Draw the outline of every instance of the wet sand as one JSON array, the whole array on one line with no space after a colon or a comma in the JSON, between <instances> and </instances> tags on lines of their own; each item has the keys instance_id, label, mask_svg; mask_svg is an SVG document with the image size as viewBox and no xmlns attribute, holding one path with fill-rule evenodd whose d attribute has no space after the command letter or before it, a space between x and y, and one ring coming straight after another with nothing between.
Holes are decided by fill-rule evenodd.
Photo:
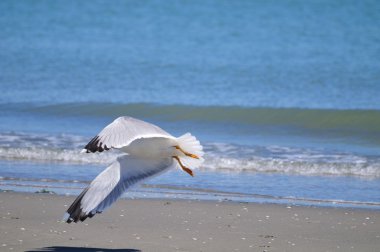
<instances>
[{"instance_id":1,"label":"wet sand","mask_svg":"<svg viewBox=\"0 0 380 252\"><path fill-rule=\"evenodd\" d=\"M8 192L0 192L0 251L48 251L65 252L82 251L86 252L105 251L213 251L374 251L380 251L380 211L307 207L264 204L199 201L159 200L138 199L134 200L120 200L107 211L81 223L66 224L60 221L64 212L75 197L44 194L31 194Z\"/></svg>"}]
</instances>

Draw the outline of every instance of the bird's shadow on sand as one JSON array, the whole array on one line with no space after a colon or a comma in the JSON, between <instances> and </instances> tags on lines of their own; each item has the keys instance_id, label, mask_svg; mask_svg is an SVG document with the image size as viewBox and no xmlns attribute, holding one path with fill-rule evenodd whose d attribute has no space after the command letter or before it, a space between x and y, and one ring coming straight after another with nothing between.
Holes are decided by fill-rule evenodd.
<instances>
[{"instance_id":1,"label":"bird's shadow on sand","mask_svg":"<svg viewBox=\"0 0 380 252\"><path fill-rule=\"evenodd\" d=\"M56 246L55 246L51 246L53 247L46 247L38 249L25 251L26 252L141 252L141 250L133 249L115 249L99 248L79 247Z\"/></svg>"}]
</instances>

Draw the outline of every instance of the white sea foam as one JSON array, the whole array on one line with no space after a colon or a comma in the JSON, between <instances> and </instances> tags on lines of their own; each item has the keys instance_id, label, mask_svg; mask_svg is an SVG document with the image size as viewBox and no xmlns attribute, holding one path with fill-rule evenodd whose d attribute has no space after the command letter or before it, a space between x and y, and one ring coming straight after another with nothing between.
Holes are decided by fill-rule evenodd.
<instances>
[{"instance_id":1,"label":"white sea foam","mask_svg":"<svg viewBox=\"0 0 380 252\"><path fill-rule=\"evenodd\" d=\"M329 175L352 176L361 176L369 178L375 178L380 177L380 158L371 157L342 153L335 153L304 149L293 148L278 146L261 147L259 146L244 146L222 143L210 143L204 145L205 155L205 161L200 169L213 171L236 172L284 173L290 174L311 175ZM9 133L0 135L0 160L26 160L42 162L57 162L83 164L98 164L105 165L111 162L121 153L116 150L100 153L80 153L80 151L88 139L80 136L62 135L57 136L39 135L30 136L26 134L21 134Z\"/></svg>"},{"instance_id":2,"label":"white sea foam","mask_svg":"<svg viewBox=\"0 0 380 252\"><path fill-rule=\"evenodd\" d=\"M206 160L202 168L206 169L226 171L245 172L285 173L307 175L330 175L351 176L380 177L380 163L373 163L369 162L359 163L329 162L314 162L302 161L284 160L272 158L254 157L248 159L226 158L227 157L214 156L210 157L206 155Z\"/></svg>"},{"instance_id":3,"label":"white sea foam","mask_svg":"<svg viewBox=\"0 0 380 252\"><path fill-rule=\"evenodd\" d=\"M363 157L347 157L337 156L333 158L336 160L330 160L318 161L324 156L312 157L300 155L296 157L292 156L277 158L271 157L253 156L241 158L237 157L225 156L219 153L210 152L206 152L205 161L200 169L206 170L232 172L253 172L276 173L285 173L307 175L341 175L373 177L380 177L380 162L367 160ZM95 154L79 153L79 150L56 149L42 148L0 148L0 159L13 160L27 160L45 162L58 162L84 164L107 164L113 161L120 152L116 151ZM354 161L347 161L352 158Z\"/></svg>"},{"instance_id":4,"label":"white sea foam","mask_svg":"<svg viewBox=\"0 0 380 252\"><path fill-rule=\"evenodd\" d=\"M206 161L203 166L204 169L245 172L283 173L306 175L328 175L351 176L361 176L371 178L380 177L380 159L376 157L363 156L345 153L338 153L326 152L315 150L285 147L277 146L261 147L234 146L234 148L226 146L226 144L210 144L207 149L211 150L206 154Z\"/></svg>"},{"instance_id":5,"label":"white sea foam","mask_svg":"<svg viewBox=\"0 0 380 252\"><path fill-rule=\"evenodd\" d=\"M112 152L104 153L93 153L89 154L85 153L80 153L80 149L73 150L61 149L39 148L0 148L0 159L13 160L29 160L33 161L54 162L78 163L83 164L106 164L111 162L119 153Z\"/></svg>"}]
</instances>

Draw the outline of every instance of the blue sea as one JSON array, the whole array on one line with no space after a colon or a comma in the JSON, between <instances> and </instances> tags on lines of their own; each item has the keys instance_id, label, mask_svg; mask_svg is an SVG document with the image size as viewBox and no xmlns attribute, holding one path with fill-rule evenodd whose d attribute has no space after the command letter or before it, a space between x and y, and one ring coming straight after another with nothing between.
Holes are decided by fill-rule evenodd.
<instances>
[{"instance_id":1,"label":"blue sea","mask_svg":"<svg viewBox=\"0 0 380 252\"><path fill-rule=\"evenodd\" d=\"M79 154L84 145L104 127L118 116L127 115L154 123L176 136L190 132L199 138L205 149L205 162L193 178L177 169L148 181L126 193L124 197L198 199L230 201L380 209L380 2L375 0L354 1L302 0L263 1L259 0L146 1L128 0L103 1L46 0L1 0L0 8L0 189L33 192L46 190L61 194L77 194L120 153Z\"/></svg>"}]
</instances>

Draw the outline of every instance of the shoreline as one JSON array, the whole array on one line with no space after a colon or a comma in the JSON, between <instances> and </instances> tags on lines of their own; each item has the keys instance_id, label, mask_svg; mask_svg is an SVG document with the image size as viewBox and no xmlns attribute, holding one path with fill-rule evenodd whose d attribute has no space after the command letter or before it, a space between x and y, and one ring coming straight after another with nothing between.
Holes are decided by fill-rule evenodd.
<instances>
[{"instance_id":1,"label":"shoreline","mask_svg":"<svg viewBox=\"0 0 380 252\"><path fill-rule=\"evenodd\" d=\"M380 202L349 200L322 198L313 198L288 196L270 195L255 193L248 193L228 191L223 191L198 187L198 188L166 184L156 184L142 184L129 189L121 198L125 200L143 199L174 200L185 200L219 202L249 203L256 204L271 204L285 206L295 206L316 207L329 208L352 209L364 209L376 211L380 211ZM47 180L36 180L22 179L23 184L5 182L0 179L0 192L29 193L50 193L54 195L65 196L70 196L74 197L80 194L83 189L88 185L88 182L78 181L69 185L62 186L52 185L45 185ZM62 183L62 180L53 180L48 183ZM28 184L29 181L35 182L40 182L43 184Z\"/></svg>"},{"instance_id":2,"label":"shoreline","mask_svg":"<svg viewBox=\"0 0 380 252\"><path fill-rule=\"evenodd\" d=\"M176 198L227 201L262 203L271 203L289 205L320 206L348 208L359 208L380 210L380 204L378 194L380 187L380 179L369 180L354 177L324 176L307 176L290 174L254 173L225 173L199 170L195 177L191 177L181 171L174 169L158 177L132 188L125 194L125 198L158 198L171 199ZM0 188L6 190L12 190L16 192L35 192L44 189L63 195L78 195L94 177L98 175L106 167L85 165L71 165L59 163L48 163L38 164L31 162L0 161L2 173L0 177Z\"/></svg>"},{"instance_id":3,"label":"shoreline","mask_svg":"<svg viewBox=\"0 0 380 252\"><path fill-rule=\"evenodd\" d=\"M202 200L145 199L121 199L103 213L98 214L82 223L67 224L60 221L65 211L76 197L38 193L0 192L0 213L1 217L0 234L2 251L54 251L58 252L69 251L307 251L376 251L380 245L380 212L366 209L339 208L269 204L206 201Z\"/></svg>"}]
</instances>

